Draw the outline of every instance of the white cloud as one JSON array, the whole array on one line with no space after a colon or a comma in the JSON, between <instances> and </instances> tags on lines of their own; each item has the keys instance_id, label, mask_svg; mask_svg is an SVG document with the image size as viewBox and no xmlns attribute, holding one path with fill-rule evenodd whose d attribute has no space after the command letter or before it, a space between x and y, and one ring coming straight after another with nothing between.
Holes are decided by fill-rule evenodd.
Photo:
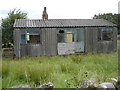
<instances>
[{"instance_id":1,"label":"white cloud","mask_svg":"<svg viewBox=\"0 0 120 90\"><path fill-rule=\"evenodd\" d=\"M19 8L23 11L28 12L28 17L31 18L36 18L34 19L40 18L41 20L42 10L43 12L43 7L45 6L47 7L47 11L49 15L49 18L53 19L53 18L55 19L62 18L66 19L71 18L90 18L94 16L94 14L105 13L117 13L118 11L118 1L120 0L2 0L0 4L0 17L6 17L7 13L3 13L3 11L7 11L12 10L15 8Z\"/></svg>"}]
</instances>

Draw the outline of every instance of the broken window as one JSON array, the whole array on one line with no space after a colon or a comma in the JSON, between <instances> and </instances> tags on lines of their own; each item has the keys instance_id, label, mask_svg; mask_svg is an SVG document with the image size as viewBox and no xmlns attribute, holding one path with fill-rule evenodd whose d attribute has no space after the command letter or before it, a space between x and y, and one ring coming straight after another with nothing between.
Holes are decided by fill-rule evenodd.
<instances>
[{"instance_id":1,"label":"broken window","mask_svg":"<svg viewBox=\"0 0 120 90\"><path fill-rule=\"evenodd\" d=\"M63 30L60 30L58 34L58 42L65 42L65 35Z\"/></svg>"},{"instance_id":2,"label":"broken window","mask_svg":"<svg viewBox=\"0 0 120 90\"><path fill-rule=\"evenodd\" d=\"M69 43L74 41L74 34L71 32L66 32L65 34L64 30L59 30L58 37L58 42L65 42Z\"/></svg>"},{"instance_id":3,"label":"broken window","mask_svg":"<svg viewBox=\"0 0 120 90\"><path fill-rule=\"evenodd\" d=\"M40 43L40 35L36 34L31 34L27 33L27 43L36 43L34 44Z\"/></svg>"},{"instance_id":4,"label":"broken window","mask_svg":"<svg viewBox=\"0 0 120 90\"><path fill-rule=\"evenodd\" d=\"M98 41L103 40L112 40L113 36L113 32L112 28L108 27L102 27L104 28L99 28L98 33Z\"/></svg>"},{"instance_id":5,"label":"broken window","mask_svg":"<svg viewBox=\"0 0 120 90\"><path fill-rule=\"evenodd\" d=\"M40 43L40 35L30 35L30 41L28 42L33 43Z\"/></svg>"}]
</instances>

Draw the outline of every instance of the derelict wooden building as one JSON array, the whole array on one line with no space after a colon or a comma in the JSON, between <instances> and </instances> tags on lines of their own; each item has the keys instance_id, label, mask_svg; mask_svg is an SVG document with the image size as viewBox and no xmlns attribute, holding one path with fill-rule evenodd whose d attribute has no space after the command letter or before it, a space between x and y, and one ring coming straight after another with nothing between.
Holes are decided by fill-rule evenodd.
<instances>
[{"instance_id":1,"label":"derelict wooden building","mask_svg":"<svg viewBox=\"0 0 120 90\"><path fill-rule=\"evenodd\" d=\"M42 14L43 19L16 19L14 25L14 52L16 56L16 57L33 56L42 56L61 55L65 55L79 53L99 52L113 52L117 50L117 30L116 25L106 20L102 19L48 19L48 15L46 11L46 7L44 7L43 16Z\"/></svg>"},{"instance_id":2,"label":"derelict wooden building","mask_svg":"<svg viewBox=\"0 0 120 90\"><path fill-rule=\"evenodd\" d=\"M102 19L55 19L41 20L33 19L35 20L21 19L16 19L14 25L14 48L16 57L31 56L39 56L48 55L46 56L53 55L64 55L77 53L86 52L112 52L116 51L117 47L117 30L116 25L112 23Z\"/></svg>"}]
</instances>

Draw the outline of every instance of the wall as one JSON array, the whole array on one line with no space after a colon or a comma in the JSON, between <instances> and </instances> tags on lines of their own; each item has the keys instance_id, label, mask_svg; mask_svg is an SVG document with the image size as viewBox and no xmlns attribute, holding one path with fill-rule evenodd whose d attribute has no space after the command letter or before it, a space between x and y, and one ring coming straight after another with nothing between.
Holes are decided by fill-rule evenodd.
<instances>
[{"instance_id":1,"label":"wall","mask_svg":"<svg viewBox=\"0 0 120 90\"><path fill-rule=\"evenodd\" d=\"M42 35L41 33L42 37L42 44L43 48L42 46L43 51L43 55L47 55L48 56L53 55L57 55L57 33L56 35L57 31L56 28L42 28Z\"/></svg>"},{"instance_id":2,"label":"wall","mask_svg":"<svg viewBox=\"0 0 120 90\"><path fill-rule=\"evenodd\" d=\"M84 28L35 28L19 29L15 29L14 32L14 51L16 55L16 57L31 56L46 56L57 55L70 54L84 52L90 53L88 52L112 52L117 50L117 28L113 28L113 36L114 36L112 41L98 41L98 27L86 27ZM58 32L60 29L64 30L66 32L73 32L74 34L74 41L70 43L62 42L57 42L57 36ZM21 36L22 34L26 34L25 30L26 31L29 31L31 33L39 33L40 35L40 41L42 41L38 44L27 44L26 39L25 37L24 40ZM78 36L80 41L77 41ZM65 39L66 41L66 36Z\"/></svg>"},{"instance_id":3,"label":"wall","mask_svg":"<svg viewBox=\"0 0 120 90\"><path fill-rule=\"evenodd\" d=\"M14 53L17 58L21 57L20 52L20 37L21 39L20 33L20 29L14 29L13 35L14 39Z\"/></svg>"},{"instance_id":4,"label":"wall","mask_svg":"<svg viewBox=\"0 0 120 90\"><path fill-rule=\"evenodd\" d=\"M21 57L28 56L41 56L46 55L48 56L60 54L58 55L69 54L84 52L84 28L27 28L25 29L21 29L20 34L21 34L19 38L21 38L20 43L21 43L20 50L21 53L20 54ZM74 42L70 43L58 43L57 40L57 35L59 30L61 30L61 29L65 31L65 33L68 32L73 32L74 36ZM40 42L41 40L40 44L31 44L27 43L27 41L25 37L27 32L32 33L30 34L35 33L39 33L40 35ZM66 40L66 36L64 39ZM76 40L79 39L79 41Z\"/></svg>"},{"instance_id":5,"label":"wall","mask_svg":"<svg viewBox=\"0 0 120 90\"><path fill-rule=\"evenodd\" d=\"M40 44L21 44L21 57L30 56L42 56L43 54L42 50L43 51L42 49L42 45Z\"/></svg>"},{"instance_id":6,"label":"wall","mask_svg":"<svg viewBox=\"0 0 120 90\"><path fill-rule=\"evenodd\" d=\"M98 41L98 29L99 31L98 27L86 27L85 30L85 52L89 53L90 52L111 52L116 51L117 47L117 29L112 27L111 27L113 30L113 39L109 41ZM106 26L105 28L107 28Z\"/></svg>"},{"instance_id":7,"label":"wall","mask_svg":"<svg viewBox=\"0 0 120 90\"><path fill-rule=\"evenodd\" d=\"M62 30L64 31L64 40L61 40L64 42L58 42L57 49L58 47L58 55L65 55L77 53L84 52L84 28L82 27L80 28L57 28L57 34L59 34L59 31ZM72 33L72 35L67 35L70 33ZM72 42L71 39L71 38L74 38Z\"/></svg>"},{"instance_id":8,"label":"wall","mask_svg":"<svg viewBox=\"0 0 120 90\"><path fill-rule=\"evenodd\" d=\"M20 36L19 39L20 37L19 41L21 42L16 42L20 44L20 57L29 56L42 56L46 55L48 56L53 55L57 55L57 39L56 41L57 37L56 30L55 28L29 28L25 29L21 29L19 33L21 35L16 36L16 37ZM39 34L40 36L40 43L27 43L26 34L28 32L31 34Z\"/></svg>"}]
</instances>

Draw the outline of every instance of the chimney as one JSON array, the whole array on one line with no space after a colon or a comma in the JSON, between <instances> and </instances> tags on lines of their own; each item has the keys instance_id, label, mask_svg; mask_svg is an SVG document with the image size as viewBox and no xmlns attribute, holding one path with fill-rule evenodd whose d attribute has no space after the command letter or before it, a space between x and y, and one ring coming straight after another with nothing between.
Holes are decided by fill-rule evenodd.
<instances>
[{"instance_id":1,"label":"chimney","mask_svg":"<svg viewBox=\"0 0 120 90\"><path fill-rule=\"evenodd\" d=\"M44 10L42 16L43 21L44 20L48 20L48 15L46 11L46 7L44 7Z\"/></svg>"}]
</instances>

